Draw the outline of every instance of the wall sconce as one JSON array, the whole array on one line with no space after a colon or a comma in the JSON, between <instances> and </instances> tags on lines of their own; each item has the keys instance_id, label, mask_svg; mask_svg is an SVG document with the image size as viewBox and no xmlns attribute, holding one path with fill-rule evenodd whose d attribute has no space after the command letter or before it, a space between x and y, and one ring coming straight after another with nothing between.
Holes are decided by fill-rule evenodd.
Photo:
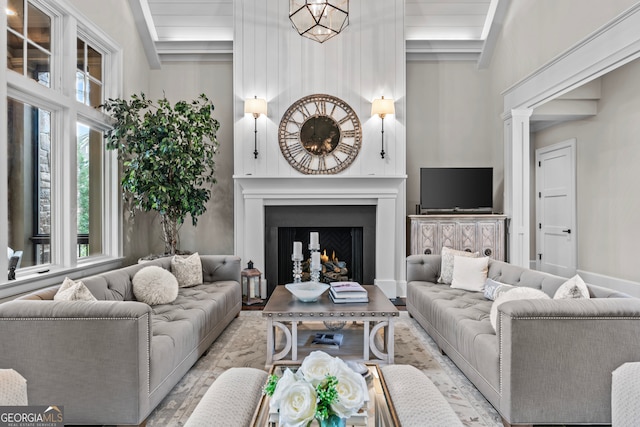
<instances>
[{"instance_id":1,"label":"wall sconce","mask_svg":"<svg viewBox=\"0 0 640 427\"><path fill-rule=\"evenodd\" d=\"M253 115L254 119L254 158L258 158L257 143L257 120L261 114L267 115L267 104L266 100L260 98L254 97L253 99L251 98L245 100L244 109L245 114L249 113Z\"/></svg>"},{"instance_id":2,"label":"wall sconce","mask_svg":"<svg viewBox=\"0 0 640 427\"><path fill-rule=\"evenodd\" d=\"M372 104L371 113L372 116L377 115L381 118L382 122L382 131L381 156L384 160L385 155L384 146L384 119L387 114L395 114L395 110L394 103L393 99L385 99L383 95L380 99L375 99Z\"/></svg>"}]
</instances>

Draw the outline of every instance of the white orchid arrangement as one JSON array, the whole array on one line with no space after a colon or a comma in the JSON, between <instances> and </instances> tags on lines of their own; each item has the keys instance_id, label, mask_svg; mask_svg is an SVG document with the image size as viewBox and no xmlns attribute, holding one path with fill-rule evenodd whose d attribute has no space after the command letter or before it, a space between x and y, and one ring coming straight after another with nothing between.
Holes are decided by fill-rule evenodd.
<instances>
[{"instance_id":1,"label":"white orchid arrangement","mask_svg":"<svg viewBox=\"0 0 640 427\"><path fill-rule=\"evenodd\" d=\"M313 419L324 420L332 416L346 419L355 414L362 408L368 394L366 382L363 377L352 369L341 359L333 357L322 351L314 351L304 359L302 365L295 373L287 368L282 377L271 375L264 389L265 394L271 397L270 402L270 411L279 413L280 425L284 427L300 427L307 426Z\"/></svg>"}]
</instances>

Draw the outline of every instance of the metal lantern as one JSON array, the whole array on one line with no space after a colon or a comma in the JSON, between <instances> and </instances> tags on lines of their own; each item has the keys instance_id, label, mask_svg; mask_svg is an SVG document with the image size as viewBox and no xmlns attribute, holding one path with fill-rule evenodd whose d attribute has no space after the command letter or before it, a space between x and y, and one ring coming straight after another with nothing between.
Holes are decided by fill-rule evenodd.
<instances>
[{"instance_id":1,"label":"metal lantern","mask_svg":"<svg viewBox=\"0 0 640 427\"><path fill-rule=\"evenodd\" d=\"M243 300L247 304L251 304L262 301L261 300L262 273L258 269L254 268L253 262L249 261L246 269L242 270L241 273Z\"/></svg>"}]
</instances>

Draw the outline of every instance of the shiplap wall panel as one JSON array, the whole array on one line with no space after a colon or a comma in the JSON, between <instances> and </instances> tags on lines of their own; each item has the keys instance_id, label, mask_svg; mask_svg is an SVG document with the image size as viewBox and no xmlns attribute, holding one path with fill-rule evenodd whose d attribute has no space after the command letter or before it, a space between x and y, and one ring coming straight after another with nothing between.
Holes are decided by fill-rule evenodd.
<instances>
[{"instance_id":1,"label":"shiplap wall panel","mask_svg":"<svg viewBox=\"0 0 640 427\"><path fill-rule=\"evenodd\" d=\"M353 164L340 174L347 176L385 175L392 176L406 174L404 121L405 75L404 28L404 2L391 2L383 0L350 0L350 25L339 35L321 44L298 35L288 19L288 2L266 2L262 0L240 0L235 2L234 49L234 85L236 120L234 138L235 148L234 175L279 176L300 176L299 172L292 168L281 154L278 143L278 129L281 118L290 105L302 97L319 93L326 93L342 99L353 108L361 121L363 132L363 147ZM371 102L382 95L396 99L396 115L385 118L385 159L380 159L380 118L370 116ZM258 118L258 159L253 158L254 131L252 115L244 115L244 99L255 95L268 101L268 116Z\"/></svg>"}]
</instances>

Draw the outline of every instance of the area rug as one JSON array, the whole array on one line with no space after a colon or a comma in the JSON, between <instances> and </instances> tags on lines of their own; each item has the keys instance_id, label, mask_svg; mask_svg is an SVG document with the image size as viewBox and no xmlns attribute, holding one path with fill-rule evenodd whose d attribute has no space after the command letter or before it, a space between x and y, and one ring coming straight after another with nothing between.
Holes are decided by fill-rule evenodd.
<instances>
[{"instance_id":1,"label":"area rug","mask_svg":"<svg viewBox=\"0 0 640 427\"><path fill-rule=\"evenodd\" d=\"M265 369L266 345L266 322L259 311L243 311L226 329L223 333L150 415L146 425L150 427L182 426L186 421L208 388L222 372L232 367L250 367ZM447 357L440 354L435 344L420 325L405 312L401 312L400 318L395 322L395 363L413 365L425 373L438 388L448 401L465 426L502 426L500 418L496 411Z\"/></svg>"}]
</instances>

